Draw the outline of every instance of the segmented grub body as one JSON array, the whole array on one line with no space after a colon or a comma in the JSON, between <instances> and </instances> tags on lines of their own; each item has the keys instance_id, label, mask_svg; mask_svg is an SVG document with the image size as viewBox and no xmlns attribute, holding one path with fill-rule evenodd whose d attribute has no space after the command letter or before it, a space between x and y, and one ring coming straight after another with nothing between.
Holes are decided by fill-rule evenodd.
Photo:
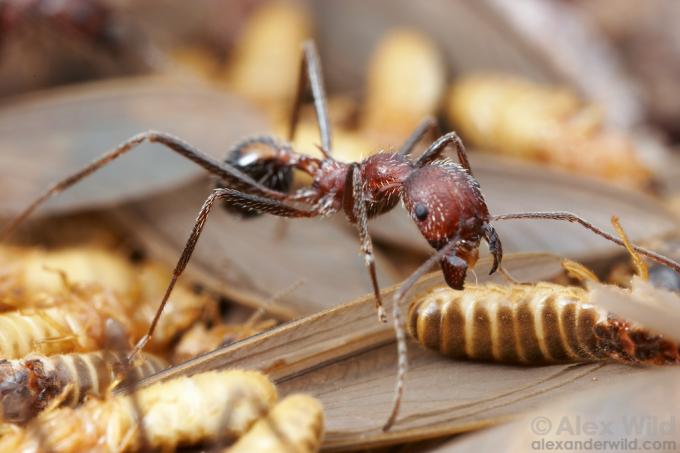
<instances>
[{"instance_id":1,"label":"segmented grub body","mask_svg":"<svg viewBox=\"0 0 680 453\"><path fill-rule=\"evenodd\" d=\"M140 361L128 369L127 364L127 355L123 352L101 351L89 353L79 353L49 356L33 354L21 360L0 360L0 419L5 422L23 423L31 418L54 402L67 406L74 407L83 402L86 396L104 397L119 383L136 382L167 367L167 363L162 359L145 353Z\"/></svg>"},{"instance_id":2,"label":"segmented grub body","mask_svg":"<svg viewBox=\"0 0 680 453\"><path fill-rule=\"evenodd\" d=\"M438 287L415 299L409 309L408 325L410 334L423 345L450 357L511 363L533 364L611 359L628 362L660 364L680 362L677 345L638 326L621 319L587 302L587 292L580 288L543 283L536 285L497 286L493 285L468 285L464 291L458 291L445 287Z\"/></svg>"},{"instance_id":3,"label":"segmented grub body","mask_svg":"<svg viewBox=\"0 0 680 453\"><path fill-rule=\"evenodd\" d=\"M276 388L266 376L254 371L229 370L225 371L201 373L190 377L182 377L162 382L137 390L134 398L127 396L117 396L102 400L91 399L77 408L62 408L42 413L24 427L18 427L0 438L0 451L73 452L93 451L104 452L117 452L138 451L143 447L165 451L173 450L179 446L241 437L254 422L266 414L277 398ZM225 407L229 410L225 417Z\"/></svg>"},{"instance_id":4,"label":"segmented grub body","mask_svg":"<svg viewBox=\"0 0 680 453\"><path fill-rule=\"evenodd\" d=\"M313 453L319 451L324 433L324 416L322 404L316 399L310 396L302 394L296 394L287 397L276 405L266 416L257 421L249 431L235 444L224 452L233 453Z\"/></svg>"},{"instance_id":5,"label":"segmented grub body","mask_svg":"<svg viewBox=\"0 0 680 453\"><path fill-rule=\"evenodd\" d=\"M276 325L276 321L271 319L268 319L254 323L234 324L219 323L208 328L203 324L198 323L184 333L174 349L173 359L175 363L183 362L197 356L214 350L219 347L226 346L264 331L271 328Z\"/></svg>"},{"instance_id":6,"label":"segmented grub body","mask_svg":"<svg viewBox=\"0 0 680 453\"><path fill-rule=\"evenodd\" d=\"M110 348L106 323L114 320L125 332L121 339L128 343L135 343L146 331L164 294L171 270L155 262L132 263L125 256L109 250L86 246L47 251L36 248L20 248L0 246L1 267L0 272L0 310L14 309L0 312L0 358L20 358L34 351L46 355L74 352L87 352ZM173 292L166 309L168 315L162 317L148 348L153 351L162 351L200 317L210 298L205 295L197 295L186 285L179 283Z\"/></svg>"},{"instance_id":7,"label":"segmented grub body","mask_svg":"<svg viewBox=\"0 0 680 453\"><path fill-rule=\"evenodd\" d=\"M6 359L14 359L21 358L33 352L37 352L47 355L62 353L91 351L103 348L106 316L92 307L70 305L66 306L20 310L0 314L0 357Z\"/></svg>"}]
</instances>

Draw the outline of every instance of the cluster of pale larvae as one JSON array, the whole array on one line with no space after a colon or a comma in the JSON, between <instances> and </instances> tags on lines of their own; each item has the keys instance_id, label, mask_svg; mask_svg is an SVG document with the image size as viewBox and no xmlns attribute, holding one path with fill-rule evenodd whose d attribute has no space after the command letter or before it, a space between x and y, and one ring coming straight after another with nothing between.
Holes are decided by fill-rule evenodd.
<instances>
[{"instance_id":1,"label":"cluster of pale larvae","mask_svg":"<svg viewBox=\"0 0 680 453\"><path fill-rule=\"evenodd\" d=\"M77 408L65 407L44 412L24 426L13 425L0 438L0 450L5 451L81 452L86 451L119 452L144 451L149 449L174 450L179 446L208 444L230 452L315 452L320 448L324 424L322 407L316 399L302 394L291 395L278 402L275 385L265 375L254 371L229 370L207 372L188 377L180 377L136 390L131 395L113 396L103 399L91 399Z\"/></svg>"},{"instance_id":2,"label":"cluster of pale larvae","mask_svg":"<svg viewBox=\"0 0 680 453\"><path fill-rule=\"evenodd\" d=\"M190 352L199 353L252 334L255 329L271 326L271 322L253 319L240 327L217 323L207 328L199 319L211 300L179 284L168 305L172 313L160 321L158 334L149 345L149 351L130 361L128 356L132 346L147 329L163 290L167 269L155 263L132 263L123 256L104 249L85 247L48 251L35 248L1 247L0 252L0 348L0 451L138 451L148 448L174 449L179 446L205 444L230 446L234 451L287 451L292 444L299 451L317 451L323 431L323 414L318 401L303 395L291 396L276 404L276 389L266 377L256 372L237 371L213 372L168 381L137 390L127 396L113 396L114 388L125 385L134 389L137 382L168 367L172 359Z\"/></svg>"}]
</instances>

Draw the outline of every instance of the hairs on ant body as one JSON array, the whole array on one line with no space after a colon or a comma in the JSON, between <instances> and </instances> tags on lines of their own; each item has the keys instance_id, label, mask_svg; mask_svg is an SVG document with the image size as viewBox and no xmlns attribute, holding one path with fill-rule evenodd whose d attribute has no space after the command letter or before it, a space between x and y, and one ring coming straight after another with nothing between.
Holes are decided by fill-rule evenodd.
<instances>
[{"instance_id":1,"label":"hairs on ant body","mask_svg":"<svg viewBox=\"0 0 680 453\"><path fill-rule=\"evenodd\" d=\"M386 322L376 271L372 242L368 230L369 219L391 210L401 201L423 236L437 252L412 275L396 293L393 314L399 354L399 375L404 376L407 364L406 341L399 310L399 302L410 288L435 262L439 263L446 282L453 289L463 289L468 268L476 263L482 238L487 244L494 260L490 273L494 273L501 265L503 255L501 242L493 226L492 221L519 219L544 219L574 222L615 243L623 245L621 241L572 213L564 212L532 212L491 216L479 185L473 174L462 142L454 131L437 138L417 159L410 156L415 147L437 125L432 118L425 118L397 152L383 152L372 155L360 162L344 163L333 158L331 125L329 121L318 53L312 41L303 45L300 75L286 142L267 135L245 139L231 148L224 163L216 160L178 138L164 132L148 131L132 137L90 164L52 186L13 220L0 235L3 240L42 203L144 142L158 143L199 165L218 179L218 185L204 202L147 334L138 343L130 357L142 350L154 332L160 316L177 281L187 265L209 215L217 201L222 202L230 211L249 216L265 213L288 218L324 217L341 211L358 229L361 247L372 285L379 319ZM320 134L322 159L298 153L290 145L294 137L302 104L309 85ZM290 193L292 170L298 170L312 176L313 184ZM646 249L634 247L639 253L680 272L680 264ZM396 419L403 389L403 380L400 376L396 386L394 408L384 429L388 430ZM441 156L450 144L456 150L458 162Z\"/></svg>"}]
</instances>

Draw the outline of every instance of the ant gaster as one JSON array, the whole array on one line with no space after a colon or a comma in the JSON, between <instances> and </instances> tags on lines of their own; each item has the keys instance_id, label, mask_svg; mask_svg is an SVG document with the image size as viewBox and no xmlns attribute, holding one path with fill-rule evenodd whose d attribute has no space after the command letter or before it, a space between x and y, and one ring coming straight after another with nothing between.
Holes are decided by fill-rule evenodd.
<instances>
[{"instance_id":1,"label":"ant gaster","mask_svg":"<svg viewBox=\"0 0 680 453\"><path fill-rule=\"evenodd\" d=\"M398 302L415 282L434 262L438 261L448 285L455 289L463 289L467 269L477 261L479 244L484 238L494 258L491 274L498 269L502 260L502 246L490 221L528 218L575 222L623 247L623 242L575 215L567 212L537 212L490 216L478 183L473 175L461 140L452 132L444 135L433 143L415 161L409 157L414 148L435 125L434 119L425 119L397 152L384 152L373 155L360 162L344 163L332 158L331 127L329 122L318 54L312 41L304 45L299 81L289 127L288 143L269 136L252 137L236 144L229 152L225 162L218 161L170 134L150 131L136 135L77 172L57 183L36 199L0 233L0 240L4 239L43 202L144 142L160 143L202 167L218 178L218 185L204 202L158 309L146 335L138 342L131 357L141 350L154 332L157 322L178 278L184 271L215 202L220 201L231 211L247 216L265 213L283 217L304 218L324 216L343 211L348 220L358 228L362 250L370 275L380 320L386 321L376 274L372 243L368 230L368 219L393 209L401 201L427 241L437 252L407 280L396 294L393 315L399 353L399 376L393 409L385 429L389 428L397 417L406 366L406 343ZM293 140L305 91L310 87L321 140L322 159L295 152L289 142ZM312 185L289 194L293 170L303 171L313 178ZM635 246L639 253L679 271L680 265L651 251ZM441 156L449 145L454 145L459 163Z\"/></svg>"}]
</instances>

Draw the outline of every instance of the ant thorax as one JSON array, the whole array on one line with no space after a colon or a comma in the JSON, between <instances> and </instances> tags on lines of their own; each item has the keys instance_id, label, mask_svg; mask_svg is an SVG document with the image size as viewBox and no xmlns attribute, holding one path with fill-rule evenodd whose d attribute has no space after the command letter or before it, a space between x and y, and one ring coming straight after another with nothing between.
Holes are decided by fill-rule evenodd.
<instances>
[{"instance_id":1,"label":"ant thorax","mask_svg":"<svg viewBox=\"0 0 680 453\"><path fill-rule=\"evenodd\" d=\"M312 189L317 192L317 200L322 200L329 197L333 198L332 204L335 212L341 209L344 190L349 164L332 159L324 159L316 172L313 176Z\"/></svg>"}]
</instances>

